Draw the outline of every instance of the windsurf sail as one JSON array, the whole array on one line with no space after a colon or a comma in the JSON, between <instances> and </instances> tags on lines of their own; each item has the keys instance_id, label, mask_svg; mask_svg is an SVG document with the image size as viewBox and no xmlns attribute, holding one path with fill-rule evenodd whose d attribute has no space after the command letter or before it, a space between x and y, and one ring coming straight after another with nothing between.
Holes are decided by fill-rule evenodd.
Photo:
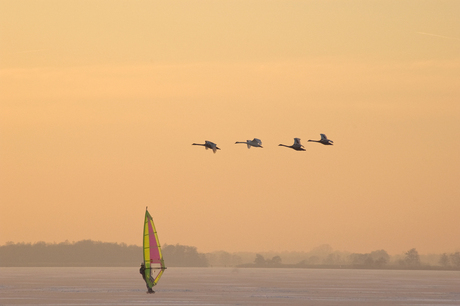
<instances>
[{"instance_id":1,"label":"windsurf sail","mask_svg":"<svg viewBox=\"0 0 460 306\"><path fill-rule=\"evenodd\" d=\"M146 207L144 227L143 251L145 270L145 280L149 288L151 288L157 284L163 273L166 268L164 262L158 237L153 220Z\"/></svg>"}]
</instances>

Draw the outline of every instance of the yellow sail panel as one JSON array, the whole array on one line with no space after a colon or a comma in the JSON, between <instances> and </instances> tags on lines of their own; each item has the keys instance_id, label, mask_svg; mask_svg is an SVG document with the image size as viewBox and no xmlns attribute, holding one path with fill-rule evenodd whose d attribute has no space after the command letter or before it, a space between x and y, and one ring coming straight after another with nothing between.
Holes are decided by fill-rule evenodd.
<instances>
[{"instance_id":1,"label":"yellow sail panel","mask_svg":"<svg viewBox=\"0 0 460 306\"><path fill-rule=\"evenodd\" d=\"M165 268L162 268L154 280L154 284L155 286L158 282L158 281L162 275L164 271Z\"/></svg>"}]
</instances>

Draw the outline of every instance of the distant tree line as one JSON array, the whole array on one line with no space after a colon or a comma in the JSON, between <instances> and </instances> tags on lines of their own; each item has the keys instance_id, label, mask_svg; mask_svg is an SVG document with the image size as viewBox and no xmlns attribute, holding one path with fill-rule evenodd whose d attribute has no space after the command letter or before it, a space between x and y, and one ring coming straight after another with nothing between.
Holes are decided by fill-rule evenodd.
<instances>
[{"instance_id":1,"label":"distant tree line","mask_svg":"<svg viewBox=\"0 0 460 306\"><path fill-rule=\"evenodd\" d=\"M33 244L27 243L15 243L9 242L0 247L0 266L98 266L102 267L115 266L138 266L143 260L143 252L140 246L113 243L101 242L89 240L82 240L82 241L71 243L67 241L60 243L52 243L38 242ZM198 253L196 248L177 244L178 245L164 245L162 249L166 266L175 267L200 267L208 265L205 254Z\"/></svg>"},{"instance_id":2,"label":"distant tree line","mask_svg":"<svg viewBox=\"0 0 460 306\"><path fill-rule=\"evenodd\" d=\"M259 266L273 267L277 266L281 266L282 262L282 260L280 256L275 256L270 259L268 258L264 258L264 256L260 254L256 254L255 261L254 259L254 264L258 265Z\"/></svg>"},{"instance_id":3,"label":"distant tree line","mask_svg":"<svg viewBox=\"0 0 460 306\"><path fill-rule=\"evenodd\" d=\"M460 252L453 253L449 255L445 253L440 256L438 265L431 265L426 263L422 263L421 258L417 250L414 248L406 252L403 257L392 260L391 256L384 250L379 250L368 253L349 253L332 252L332 248L326 252L314 252L306 258L296 263L283 264L280 256L275 256L270 259L260 254L256 254L252 262L239 265L241 267L282 267L305 268L356 268L379 269L460 269ZM327 248L322 248L323 251Z\"/></svg>"},{"instance_id":4,"label":"distant tree line","mask_svg":"<svg viewBox=\"0 0 460 306\"><path fill-rule=\"evenodd\" d=\"M235 266L239 265L243 263L243 259L241 256L224 251L215 251L217 252L207 253L206 256L207 260L210 266L232 267Z\"/></svg>"},{"instance_id":5,"label":"distant tree line","mask_svg":"<svg viewBox=\"0 0 460 306\"><path fill-rule=\"evenodd\" d=\"M448 255L447 253L443 253L440 258L439 263L442 267L447 268L451 268L460 269L460 252L456 252Z\"/></svg>"},{"instance_id":6,"label":"distant tree line","mask_svg":"<svg viewBox=\"0 0 460 306\"><path fill-rule=\"evenodd\" d=\"M162 249L166 267L205 267L209 266L236 267L266 267L270 268L283 267L310 268L359 268L382 269L443 269L460 270L460 252L439 255L421 256L414 247L402 255L391 256L384 250L378 250L367 253L351 253L335 251L328 245L322 245L309 252L257 253L246 252L232 253L221 251L206 253L199 253L196 247L177 244L173 245L163 244ZM137 266L143 261L142 250L140 246L85 240L77 242L47 243L43 242L33 243L15 243L9 242L0 247L0 266L4 267L11 266L97 266L101 267L118 266Z\"/></svg>"},{"instance_id":7,"label":"distant tree line","mask_svg":"<svg viewBox=\"0 0 460 306\"><path fill-rule=\"evenodd\" d=\"M138 262L140 257L142 258L142 249L136 246L129 246L125 244L109 243L98 242L89 240L84 240L74 243L67 242L57 243L52 243L38 242L34 244L26 243L8 243L4 246L0 246L0 265L3 266L121 266L132 265Z\"/></svg>"},{"instance_id":8,"label":"distant tree line","mask_svg":"<svg viewBox=\"0 0 460 306\"><path fill-rule=\"evenodd\" d=\"M162 250L166 266L167 265L177 267L204 267L208 266L208 261L205 254L199 253L198 252L196 247L180 245L179 244L173 245L169 245L165 244L162 248Z\"/></svg>"},{"instance_id":9,"label":"distant tree line","mask_svg":"<svg viewBox=\"0 0 460 306\"><path fill-rule=\"evenodd\" d=\"M321 261L317 256L313 256L308 259L303 261L298 264L300 266L308 266L315 265L332 266L337 265L349 268L372 268L376 269L381 268L419 268L422 266L418 252L415 247L404 254L404 258L391 262L391 256L384 250L378 250L368 253L352 253L350 254L330 253Z\"/></svg>"}]
</instances>

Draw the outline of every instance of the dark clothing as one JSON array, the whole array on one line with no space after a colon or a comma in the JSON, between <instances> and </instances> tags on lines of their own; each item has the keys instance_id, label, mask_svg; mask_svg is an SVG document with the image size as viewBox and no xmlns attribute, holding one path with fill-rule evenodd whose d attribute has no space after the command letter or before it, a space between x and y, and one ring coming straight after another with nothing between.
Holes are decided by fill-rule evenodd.
<instances>
[{"instance_id":1,"label":"dark clothing","mask_svg":"<svg viewBox=\"0 0 460 306\"><path fill-rule=\"evenodd\" d=\"M146 270L144 265L141 265L140 269L139 270L139 271L142 276L145 282L146 279L145 276L145 270Z\"/></svg>"},{"instance_id":2,"label":"dark clothing","mask_svg":"<svg viewBox=\"0 0 460 306\"><path fill-rule=\"evenodd\" d=\"M145 270L146 270L144 265L142 264L139 270L139 271L143 278L146 283L146 286L148 290L147 293L154 293L154 292L151 287L150 288L147 282L145 274Z\"/></svg>"}]
</instances>

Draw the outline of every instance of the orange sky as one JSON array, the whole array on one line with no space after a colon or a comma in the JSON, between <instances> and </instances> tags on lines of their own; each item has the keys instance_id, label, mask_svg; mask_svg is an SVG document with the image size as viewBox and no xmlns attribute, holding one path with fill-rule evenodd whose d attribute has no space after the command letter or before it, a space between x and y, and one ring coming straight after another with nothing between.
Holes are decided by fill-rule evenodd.
<instances>
[{"instance_id":1,"label":"orange sky","mask_svg":"<svg viewBox=\"0 0 460 306\"><path fill-rule=\"evenodd\" d=\"M460 230L460 158L460 3L456 1L228 1L1 1L0 13L0 242L57 242L87 239L140 245L145 206L149 206L162 243L194 245L201 252L218 250L235 251L307 251L325 242L340 251L368 252L382 248L394 255L415 247L421 253L458 251ZM277 146L281 143L292 145L294 136L302 139L307 151L299 152ZM215 154L190 144L212 140L222 149ZM263 141L263 150L233 143L256 137ZM332 147L306 141L318 138L322 132L335 142Z\"/></svg>"}]
</instances>

